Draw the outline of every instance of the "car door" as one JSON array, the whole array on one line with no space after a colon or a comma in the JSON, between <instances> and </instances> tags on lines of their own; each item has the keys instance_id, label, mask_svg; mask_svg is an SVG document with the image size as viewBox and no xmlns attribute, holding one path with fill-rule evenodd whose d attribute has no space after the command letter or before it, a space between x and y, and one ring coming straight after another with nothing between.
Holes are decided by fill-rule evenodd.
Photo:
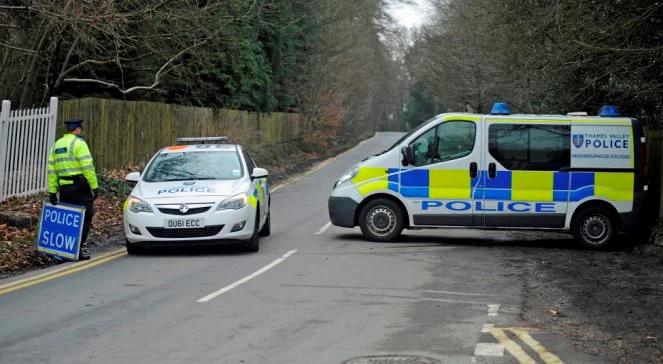
<instances>
[{"instance_id":1,"label":"car door","mask_svg":"<svg viewBox=\"0 0 663 364\"><path fill-rule=\"evenodd\" d=\"M414 166L410 166L400 175L400 193L409 200L408 206L413 213L412 222L418 226L474 226L478 224L474 216L475 207L473 189L479 180L478 167L481 156L481 149L478 142L482 135L477 120L448 120L438 124L422 133L409 144L414 154Z\"/></svg>"},{"instance_id":2,"label":"car door","mask_svg":"<svg viewBox=\"0 0 663 364\"><path fill-rule=\"evenodd\" d=\"M251 178L252 182L252 191L255 191L256 197L257 198L260 210L259 212L260 220L260 226L265 220L267 215L268 209L268 201L267 178ZM247 166L250 176L253 172L253 169L257 167L253 159L250 155L246 150L242 150Z\"/></svg>"},{"instance_id":3,"label":"car door","mask_svg":"<svg viewBox=\"0 0 663 364\"><path fill-rule=\"evenodd\" d=\"M570 163L570 122L561 120L512 120L496 117L487 119L488 151L485 161L487 168L483 207L486 227L519 227L560 228L564 227L569 195L570 174L568 170Z\"/></svg>"}]
</instances>

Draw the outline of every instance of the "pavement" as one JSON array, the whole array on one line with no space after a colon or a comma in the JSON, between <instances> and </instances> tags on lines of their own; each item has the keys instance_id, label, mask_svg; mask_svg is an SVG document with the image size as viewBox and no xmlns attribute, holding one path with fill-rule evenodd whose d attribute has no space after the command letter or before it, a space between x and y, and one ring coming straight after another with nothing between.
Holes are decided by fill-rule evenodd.
<instances>
[{"instance_id":1,"label":"pavement","mask_svg":"<svg viewBox=\"0 0 663 364\"><path fill-rule=\"evenodd\" d=\"M273 190L272 195L272 235L262 239L259 253L245 253L233 248L155 251L142 256L128 256L121 251L108 253L91 261L33 273L0 281L0 363L181 363L185 362L246 363L591 363L615 361L611 355L581 352L559 332L542 328L523 318L523 277L505 251L517 238L526 243L527 237L514 238L511 234L460 229L452 230L407 231L400 241L392 243L365 242L358 228L347 229L330 226L326 203L333 182L354 163L391 145L401 133L378 133L375 137ZM566 238L554 235L551 241Z\"/></svg>"}]
</instances>

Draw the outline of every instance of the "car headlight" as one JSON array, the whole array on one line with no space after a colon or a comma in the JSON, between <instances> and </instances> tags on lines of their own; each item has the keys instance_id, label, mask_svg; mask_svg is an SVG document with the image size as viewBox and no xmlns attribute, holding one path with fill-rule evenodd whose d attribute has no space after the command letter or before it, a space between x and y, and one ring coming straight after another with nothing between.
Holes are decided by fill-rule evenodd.
<instances>
[{"instance_id":1,"label":"car headlight","mask_svg":"<svg viewBox=\"0 0 663 364\"><path fill-rule=\"evenodd\" d=\"M129 199L129 210L135 213L144 212L153 212L151 206L147 203L138 198L131 196Z\"/></svg>"},{"instance_id":2,"label":"car headlight","mask_svg":"<svg viewBox=\"0 0 663 364\"><path fill-rule=\"evenodd\" d=\"M335 188L340 185L347 182L354 178L358 174L359 168L358 166L354 166L339 178L339 179L335 184L334 188Z\"/></svg>"},{"instance_id":3,"label":"car headlight","mask_svg":"<svg viewBox=\"0 0 663 364\"><path fill-rule=\"evenodd\" d=\"M244 207L248 204L248 196L245 192L240 194L236 195L229 198L220 203L217 210L224 210L231 209L235 210L240 209Z\"/></svg>"}]
</instances>

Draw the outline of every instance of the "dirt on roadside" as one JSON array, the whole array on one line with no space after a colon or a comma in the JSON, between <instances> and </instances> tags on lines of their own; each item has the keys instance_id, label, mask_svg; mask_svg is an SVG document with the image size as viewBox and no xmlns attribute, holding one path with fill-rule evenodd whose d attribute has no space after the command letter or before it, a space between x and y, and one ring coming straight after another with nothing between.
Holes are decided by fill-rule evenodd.
<instances>
[{"instance_id":1,"label":"dirt on roadside","mask_svg":"<svg viewBox=\"0 0 663 364\"><path fill-rule=\"evenodd\" d=\"M663 363L663 248L651 245L639 245L605 251L586 250L579 247L569 238L550 239L529 233L511 232L515 246L501 248L506 274L520 276L523 284L523 319L545 330L562 335L571 340L579 351L610 357L621 363Z\"/></svg>"}]
</instances>

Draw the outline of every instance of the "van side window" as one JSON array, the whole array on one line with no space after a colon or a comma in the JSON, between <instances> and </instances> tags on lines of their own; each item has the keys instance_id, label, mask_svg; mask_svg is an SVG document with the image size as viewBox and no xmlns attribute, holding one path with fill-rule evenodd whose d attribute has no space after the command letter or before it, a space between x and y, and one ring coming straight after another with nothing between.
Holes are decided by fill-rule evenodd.
<instances>
[{"instance_id":1,"label":"van side window","mask_svg":"<svg viewBox=\"0 0 663 364\"><path fill-rule=\"evenodd\" d=\"M437 136L439 137L438 144L438 160L435 162L442 162L461 158L470 155L474 149L476 133L476 128L475 123L466 121L453 121L446 122L438 126Z\"/></svg>"},{"instance_id":2,"label":"van side window","mask_svg":"<svg viewBox=\"0 0 663 364\"><path fill-rule=\"evenodd\" d=\"M570 166L570 126L566 125L503 124L494 124L489 127L489 152L501 165L510 170L531 170L556 171L561 168Z\"/></svg>"},{"instance_id":3,"label":"van side window","mask_svg":"<svg viewBox=\"0 0 663 364\"><path fill-rule=\"evenodd\" d=\"M414 152L415 160L415 166L422 166L427 165L432 163L436 156L435 147L436 134L437 126L427 131L412 142L410 144Z\"/></svg>"},{"instance_id":4,"label":"van side window","mask_svg":"<svg viewBox=\"0 0 663 364\"><path fill-rule=\"evenodd\" d=\"M464 157L470 155L474 149L476 134L476 127L475 123L466 121L450 121L441 124L427 131L416 139L410 144L414 151L416 161L415 166L421 166L448 161Z\"/></svg>"}]
</instances>

